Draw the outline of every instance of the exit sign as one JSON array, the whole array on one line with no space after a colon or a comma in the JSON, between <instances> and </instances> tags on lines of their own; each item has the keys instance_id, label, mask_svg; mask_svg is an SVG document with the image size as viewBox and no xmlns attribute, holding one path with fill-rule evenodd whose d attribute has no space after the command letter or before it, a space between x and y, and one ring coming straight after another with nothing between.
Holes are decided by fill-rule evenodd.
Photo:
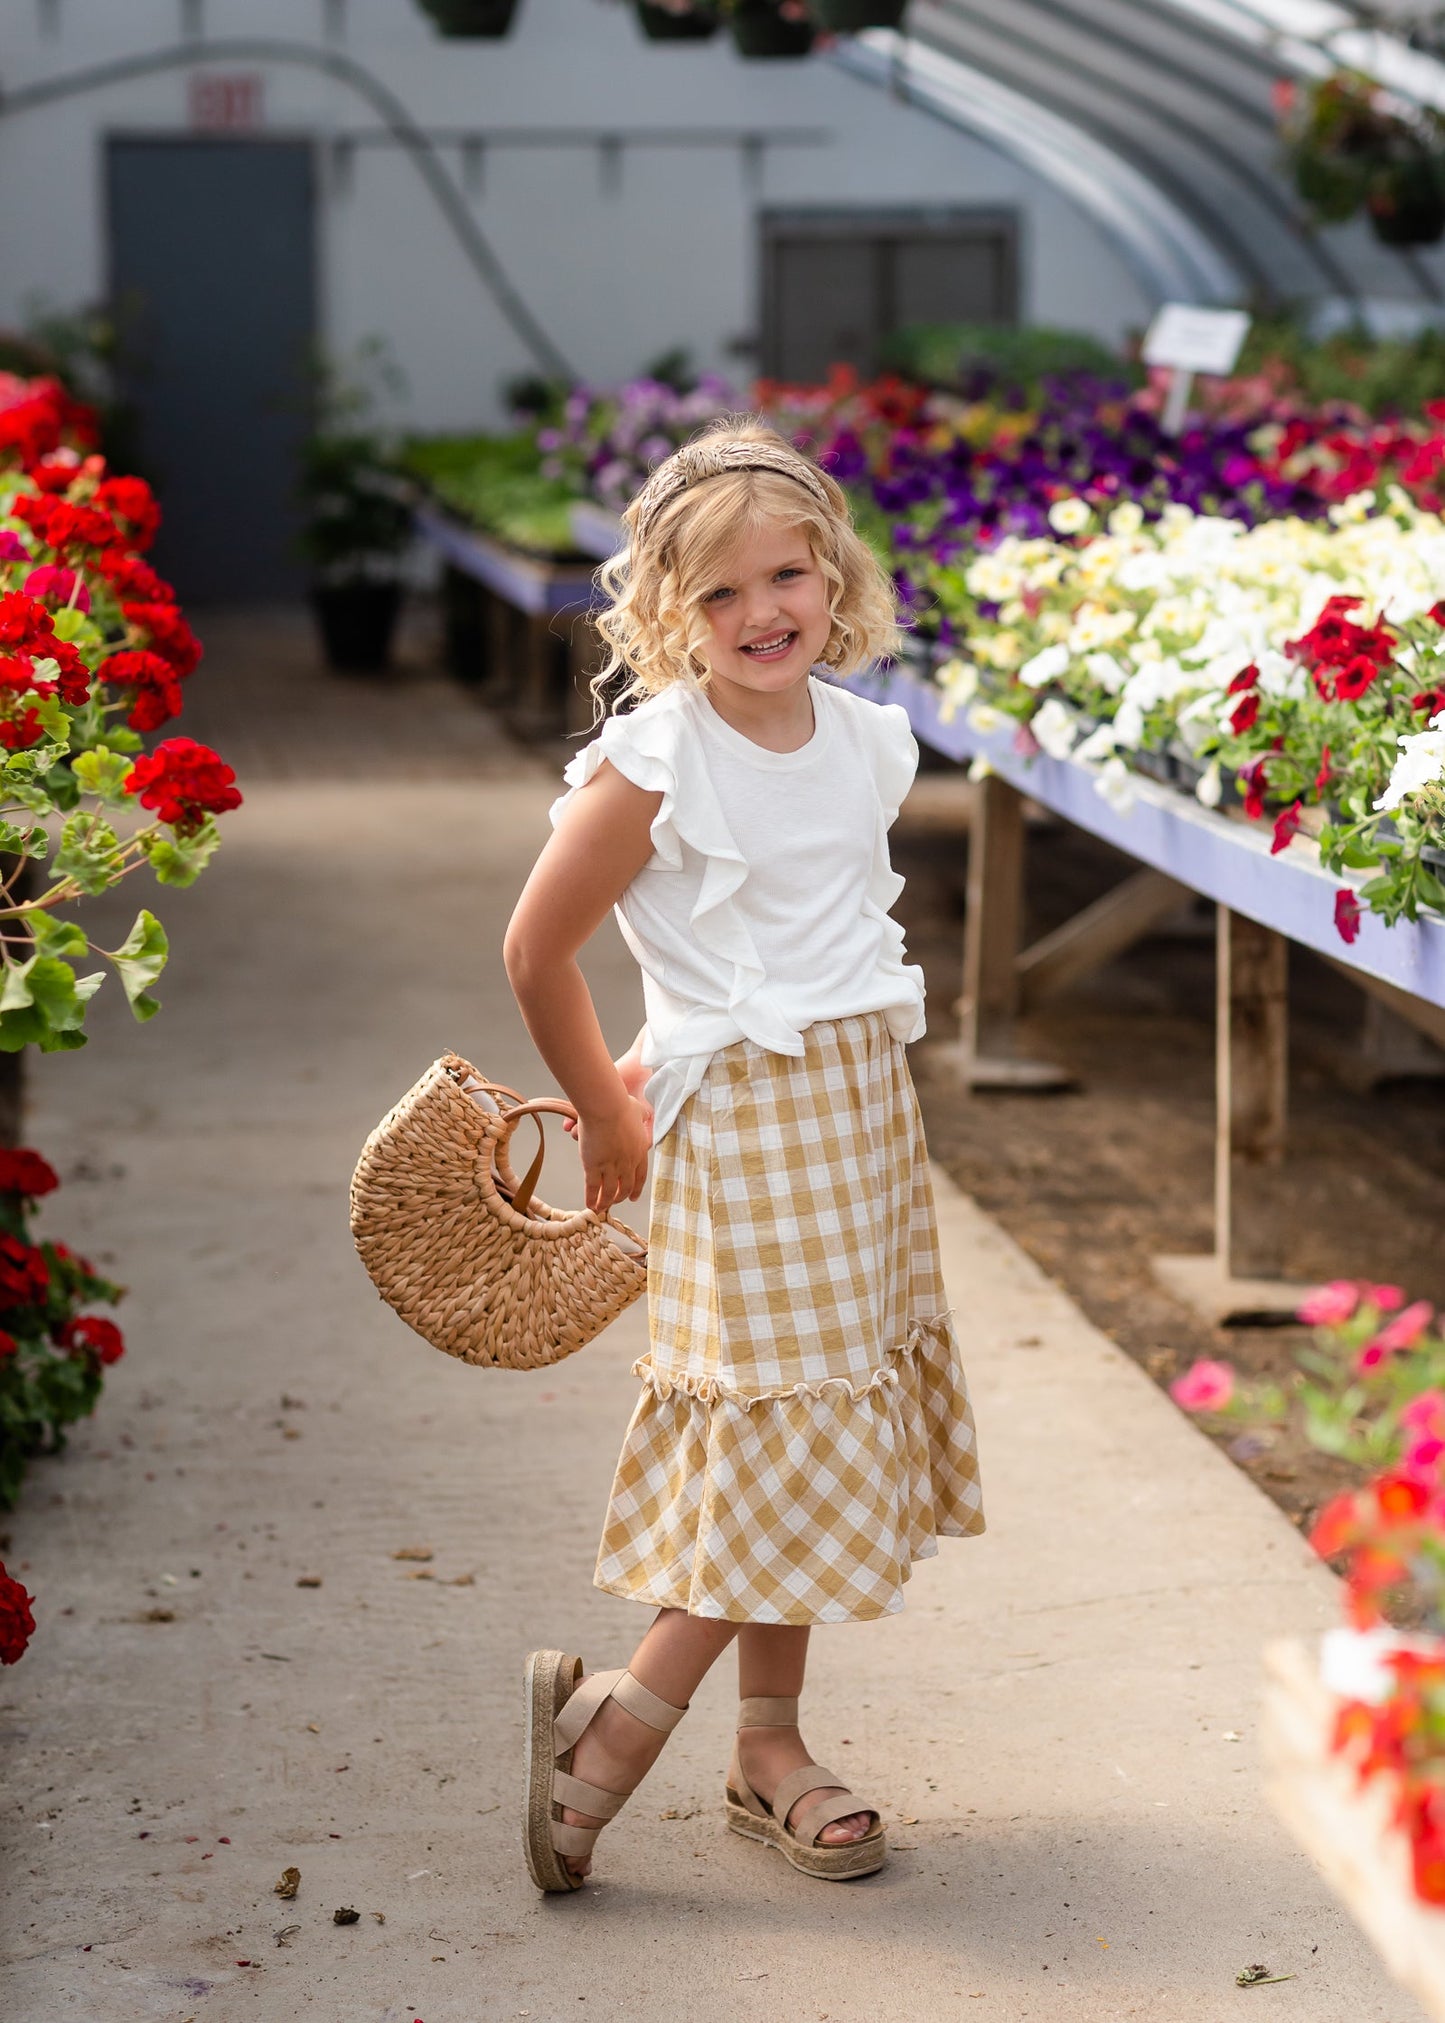
<instances>
[{"instance_id":1,"label":"exit sign","mask_svg":"<svg viewBox=\"0 0 1445 2023\"><path fill-rule=\"evenodd\" d=\"M245 131L261 127L264 117L264 91L262 74L255 72L217 72L194 72L189 79L189 111L191 128L201 131Z\"/></svg>"}]
</instances>

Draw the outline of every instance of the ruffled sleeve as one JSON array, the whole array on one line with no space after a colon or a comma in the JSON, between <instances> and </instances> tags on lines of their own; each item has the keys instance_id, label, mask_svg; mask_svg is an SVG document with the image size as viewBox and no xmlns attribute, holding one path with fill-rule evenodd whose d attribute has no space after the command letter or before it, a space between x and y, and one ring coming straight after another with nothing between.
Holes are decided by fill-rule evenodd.
<instances>
[{"instance_id":1,"label":"ruffled sleeve","mask_svg":"<svg viewBox=\"0 0 1445 2023\"><path fill-rule=\"evenodd\" d=\"M678 768L676 712L645 705L628 715L607 717L597 737L572 758L562 775L569 789L552 804L549 817L554 828L573 795L591 779L604 760L644 791L662 793L662 803L651 825L651 837L657 857L671 869L681 869L682 855L675 819Z\"/></svg>"},{"instance_id":2,"label":"ruffled sleeve","mask_svg":"<svg viewBox=\"0 0 1445 2023\"><path fill-rule=\"evenodd\" d=\"M884 811L886 825L891 827L915 778L919 761L919 750L905 709L898 704L867 706L865 712L871 735L870 740L875 780Z\"/></svg>"}]
</instances>

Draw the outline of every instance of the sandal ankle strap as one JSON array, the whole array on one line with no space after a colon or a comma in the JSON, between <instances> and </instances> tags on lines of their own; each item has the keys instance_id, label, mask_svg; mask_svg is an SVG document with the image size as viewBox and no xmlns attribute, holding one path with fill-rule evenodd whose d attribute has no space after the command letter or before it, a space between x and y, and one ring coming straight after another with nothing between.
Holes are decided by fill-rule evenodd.
<instances>
[{"instance_id":1,"label":"sandal ankle strap","mask_svg":"<svg viewBox=\"0 0 1445 2023\"><path fill-rule=\"evenodd\" d=\"M559 1757L572 1748L604 1702L611 1696L626 1711L645 1725L664 1733L671 1732L687 1711L662 1700L633 1677L628 1670L594 1673L568 1698L554 1724L554 1747Z\"/></svg>"},{"instance_id":2,"label":"sandal ankle strap","mask_svg":"<svg viewBox=\"0 0 1445 2023\"><path fill-rule=\"evenodd\" d=\"M798 1725L799 1697L755 1697L741 1699L737 1723L738 1729L754 1727L792 1727Z\"/></svg>"}]
</instances>

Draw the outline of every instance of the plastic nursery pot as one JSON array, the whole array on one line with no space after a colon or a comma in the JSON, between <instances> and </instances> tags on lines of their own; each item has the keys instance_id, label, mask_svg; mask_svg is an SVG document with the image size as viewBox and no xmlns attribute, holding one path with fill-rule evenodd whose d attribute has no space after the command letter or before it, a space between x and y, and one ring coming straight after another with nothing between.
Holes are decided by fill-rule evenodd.
<instances>
[{"instance_id":1,"label":"plastic nursery pot","mask_svg":"<svg viewBox=\"0 0 1445 2023\"><path fill-rule=\"evenodd\" d=\"M828 32L854 34L870 28L899 28L906 10L907 0L809 0L809 11L818 27Z\"/></svg>"},{"instance_id":2,"label":"plastic nursery pot","mask_svg":"<svg viewBox=\"0 0 1445 2023\"><path fill-rule=\"evenodd\" d=\"M741 55L752 58L792 58L806 56L812 49L816 31L810 21L784 17L769 0L738 0L730 16L730 27L735 46Z\"/></svg>"},{"instance_id":3,"label":"plastic nursery pot","mask_svg":"<svg viewBox=\"0 0 1445 2023\"><path fill-rule=\"evenodd\" d=\"M1369 220L1377 237L1384 245L1396 247L1436 244L1445 233L1445 189L1432 161L1426 160L1390 168L1373 183L1368 199Z\"/></svg>"},{"instance_id":4,"label":"plastic nursery pot","mask_svg":"<svg viewBox=\"0 0 1445 2023\"><path fill-rule=\"evenodd\" d=\"M434 22L442 36L459 39L501 39L510 32L519 0L416 0L419 7Z\"/></svg>"},{"instance_id":5,"label":"plastic nursery pot","mask_svg":"<svg viewBox=\"0 0 1445 2023\"><path fill-rule=\"evenodd\" d=\"M396 583L359 582L347 584L313 585L309 596L318 622L326 664L338 672L379 673L387 668L402 599L402 586Z\"/></svg>"},{"instance_id":6,"label":"plastic nursery pot","mask_svg":"<svg viewBox=\"0 0 1445 2023\"><path fill-rule=\"evenodd\" d=\"M715 9L705 6L689 7L682 11L675 11L663 5L650 4L650 0L636 0L635 12L646 40L660 42L694 42L710 39L720 26L720 18Z\"/></svg>"}]
</instances>

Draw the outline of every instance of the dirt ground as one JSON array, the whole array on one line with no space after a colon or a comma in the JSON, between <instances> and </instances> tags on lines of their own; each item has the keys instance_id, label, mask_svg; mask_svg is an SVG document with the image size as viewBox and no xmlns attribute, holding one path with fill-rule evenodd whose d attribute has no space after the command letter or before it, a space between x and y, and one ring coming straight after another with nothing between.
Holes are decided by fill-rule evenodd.
<instances>
[{"instance_id":1,"label":"dirt ground","mask_svg":"<svg viewBox=\"0 0 1445 2023\"><path fill-rule=\"evenodd\" d=\"M1094 1322L1163 1385L1199 1355L1223 1356L1250 1373L1288 1375L1300 1329L1214 1329L1162 1289L1149 1268L1152 1255L1211 1248L1214 1107L1212 910L1201 906L1032 1016L1021 1029L1021 1051L1065 1065L1078 1086L1062 1094L969 1094L958 1085L955 1056L967 855L966 812L945 771L930 772L893 833L895 865L908 881L898 912L928 980L931 1032L913 1056L931 1150L961 1186L1067 1289ZM1290 1148L1281 1184L1289 1193L1287 1275L1307 1282L1366 1275L1445 1305L1445 1077L1400 1079L1363 1095L1346 1086L1329 1055L1357 1042L1364 994L1308 951L1291 951ZM1135 868L1110 847L1062 823L1030 828L1027 938L1046 932ZM1229 1435L1220 1444L1298 1524L1348 1476L1288 1430L1276 1436Z\"/></svg>"}]
</instances>

